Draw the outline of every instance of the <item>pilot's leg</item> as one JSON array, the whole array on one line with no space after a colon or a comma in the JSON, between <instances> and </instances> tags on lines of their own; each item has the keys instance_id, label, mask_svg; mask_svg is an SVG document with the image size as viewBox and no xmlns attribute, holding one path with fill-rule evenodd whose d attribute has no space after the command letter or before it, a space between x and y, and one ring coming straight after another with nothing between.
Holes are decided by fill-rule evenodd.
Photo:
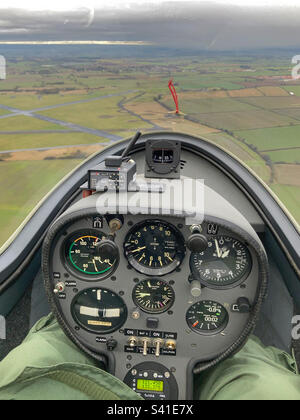
<instances>
[{"instance_id":1,"label":"pilot's leg","mask_svg":"<svg viewBox=\"0 0 300 420\"><path fill-rule=\"evenodd\" d=\"M139 399L138 395L116 378L97 367L97 363L82 352L66 337L52 315L50 315L38 322L21 345L12 351L0 364L0 400L16 399L69 400L123 400Z\"/></svg>"},{"instance_id":2,"label":"pilot's leg","mask_svg":"<svg viewBox=\"0 0 300 420\"><path fill-rule=\"evenodd\" d=\"M300 376L298 373L296 363L291 356L284 352L271 347L265 348L256 337L252 337L241 351L237 354L205 372L203 374L197 375L195 379L196 399L205 400L300 400Z\"/></svg>"}]
</instances>

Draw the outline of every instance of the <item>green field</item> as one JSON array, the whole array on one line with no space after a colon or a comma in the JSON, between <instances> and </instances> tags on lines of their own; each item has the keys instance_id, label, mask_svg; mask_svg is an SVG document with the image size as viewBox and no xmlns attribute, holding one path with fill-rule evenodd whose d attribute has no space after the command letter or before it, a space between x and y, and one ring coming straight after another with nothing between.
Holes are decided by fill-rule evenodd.
<instances>
[{"instance_id":1,"label":"green field","mask_svg":"<svg viewBox=\"0 0 300 420\"><path fill-rule=\"evenodd\" d=\"M109 98L105 100L94 101L90 103L73 105L42 112L39 114L70 122L80 125L91 128L108 131L112 133L119 131L134 129L132 130L151 128L151 126L140 119L127 113L119 108L118 104L122 98Z\"/></svg>"},{"instance_id":2,"label":"green field","mask_svg":"<svg viewBox=\"0 0 300 420\"><path fill-rule=\"evenodd\" d=\"M239 141L231 136L223 133L213 133L209 134L206 134L205 137L214 142L225 149L225 150L229 151L243 161L249 167L264 181L268 183L270 176L270 170L268 166L266 166L265 162L262 157L250 149L243 143Z\"/></svg>"},{"instance_id":3,"label":"green field","mask_svg":"<svg viewBox=\"0 0 300 420\"><path fill-rule=\"evenodd\" d=\"M60 160L8 162L0 162L0 179L6 181L0 183L0 218L1 222L0 237L0 243L5 242L8 238L18 227L31 211L36 204L67 174L80 163L80 160Z\"/></svg>"},{"instance_id":4,"label":"green field","mask_svg":"<svg viewBox=\"0 0 300 420\"><path fill-rule=\"evenodd\" d=\"M287 97L283 96L275 97L272 96L268 97L258 97L240 98L241 101L245 103L249 104L258 108L269 110L276 109L278 109L295 108L300 107L300 98L296 96L291 96Z\"/></svg>"},{"instance_id":5,"label":"green field","mask_svg":"<svg viewBox=\"0 0 300 420\"><path fill-rule=\"evenodd\" d=\"M40 120L32 117L20 115L21 116L14 116L4 119L0 119L0 131L27 131L36 130L34 131L43 130L63 130L67 128L63 126ZM1 143L1 136L0 141Z\"/></svg>"},{"instance_id":6,"label":"green field","mask_svg":"<svg viewBox=\"0 0 300 420\"><path fill-rule=\"evenodd\" d=\"M29 110L41 108L54 105L67 103L75 101L88 99L97 96L101 96L103 93L99 91L94 93L87 93L79 95L74 94L72 95L67 93L63 94L52 94L44 95L36 93L30 94L18 94L20 93L14 95L5 93L0 93L0 104L8 106L22 110Z\"/></svg>"},{"instance_id":7,"label":"green field","mask_svg":"<svg viewBox=\"0 0 300 420\"><path fill-rule=\"evenodd\" d=\"M81 133L73 132L75 133L45 133L23 134L4 134L0 135L0 150L2 151L23 149L40 148L45 148L49 147L78 145L100 143L106 143L107 139L92 135Z\"/></svg>"},{"instance_id":8,"label":"green field","mask_svg":"<svg viewBox=\"0 0 300 420\"><path fill-rule=\"evenodd\" d=\"M281 162L288 163L295 163L300 164L300 145L298 149L284 150L272 151L264 152L264 154L267 154L273 162L278 163L283 163Z\"/></svg>"},{"instance_id":9,"label":"green field","mask_svg":"<svg viewBox=\"0 0 300 420\"><path fill-rule=\"evenodd\" d=\"M282 201L293 216L298 222L299 224L300 218L300 188L298 187L283 185L276 185L276 184L271 186L272 189L279 198Z\"/></svg>"},{"instance_id":10,"label":"green field","mask_svg":"<svg viewBox=\"0 0 300 420\"><path fill-rule=\"evenodd\" d=\"M204 99L186 100L184 99L180 101L181 106L184 113L189 114L201 114L230 112L234 112L249 111L256 109L252 106L234 99L228 98L206 98ZM167 101L167 105L172 106L172 100Z\"/></svg>"},{"instance_id":11,"label":"green field","mask_svg":"<svg viewBox=\"0 0 300 420\"><path fill-rule=\"evenodd\" d=\"M266 128L276 126L286 126L290 124L300 124L300 121L284 116L280 115L264 110L250 110L246 112L225 112L201 114L191 114L191 116L200 122L216 128L235 131L236 130L246 130L260 128Z\"/></svg>"},{"instance_id":12,"label":"green field","mask_svg":"<svg viewBox=\"0 0 300 420\"><path fill-rule=\"evenodd\" d=\"M265 150L285 148L294 147L299 147L300 143L300 126L289 126L291 127L268 128L264 129L241 131L236 131L237 135L243 138L250 144L254 145L259 150Z\"/></svg>"},{"instance_id":13,"label":"green field","mask_svg":"<svg viewBox=\"0 0 300 420\"><path fill-rule=\"evenodd\" d=\"M237 80L233 78L227 78L227 80L219 75L202 75L199 78L199 74L195 74L191 73L192 74L181 75L177 75L176 82L179 86L181 90L198 90L202 88L212 88L229 89L227 90L234 89L238 89L242 87L241 85L233 81L232 79Z\"/></svg>"},{"instance_id":14,"label":"green field","mask_svg":"<svg viewBox=\"0 0 300 420\"><path fill-rule=\"evenodd\" d=\"M296 108L292 108L273 110L278 114L285 115L294 119L298 121L300 121L300 107Z\"/></svg>"},{"instance_id":15,"label":"green field","mask_svg":"<svg viewBox=\"0 0 300 420\"><path fill-rule=\"evenodd\" d=\"M0 107L0 116L5 115L11 114L11 112L7 111L8 110L2 109Z\"/></svg>"},{"instance_id":16,"label":"green field","mask_svg":"<svg viewBox=\"0 0 300 420\"><path fill-rule=\"evenodd\" d=\"M296 96L300 96L300 86L296 86L290 85L292 86L287 86L283 88L288 92L293 92Z\"/></svg>"}]
</instances>

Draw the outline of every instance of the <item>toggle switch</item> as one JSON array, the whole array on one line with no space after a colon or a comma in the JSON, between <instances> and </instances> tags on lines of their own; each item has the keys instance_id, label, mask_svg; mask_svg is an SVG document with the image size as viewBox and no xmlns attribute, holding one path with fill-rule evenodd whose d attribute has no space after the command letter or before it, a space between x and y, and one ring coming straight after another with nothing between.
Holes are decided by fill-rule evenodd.
<instances>
[{"instance_id":1,"label":"toggle switch","mask_svg":"<svg viewBox=\"0 0 300 420\"><path fill-rule=\"evenodd\" d=\"M147 356L148 352L148 345L149 345L151 341L150 338L146 337L145 336L142 340L143 348L143 355L146 356Z\"/></svg>"},{"instance_id":2,"label":"toggle switch","mask_svg":"<svg viewBox=\"0 0 300 420\"><path fill-rule=\"evenodd\" d=\"M112 338L107 341L106 346L109 351L113 351L117 346L118 343L117 342L115 339Z\"/></svg>"},{"instance_id":3,"label":"toggle switch","mask_svg":"<svg viewBox=\"0 0 300 420\"><path fill-rule=\"evenodd\" d=\"M134 347L137 346L138 341L136 337L132 336L128 339L128 343L130 347Z\"/></svg>"},{"instance_id":4,"label":"toggle switch","mask_svg":"<svg viewBox=\"0 0 300 420\"><path fill-rule=\"evenodd\" d=\"M55 294L62 293L64 292L65 288L65 284L62 282L60 282L56 284L54 291Z\"/></svg>"},{"instance_id":5,"label":"toggle switch","mask_svg":"<svg viewBox=\"0 0 300 420\"><path fill-rule=\"evenodd\" d=\"M175 350L176 348L176 341L174 340L168 339L170 340L167 340L165 345L168 350Z\"/></svg>"},{"instance_id":6,"label":"toggle switch","mask_svg":"<svg viewBox=\"0 0 300 420\"><path fill-rule=\"evenodd\" d=\"M155 346L155 356L158 357L160 356L160 350L161 348L164 344L164 340L163 340L159 338L158 338L153 341L153 345Z\"/></svg>"}]
</instances>

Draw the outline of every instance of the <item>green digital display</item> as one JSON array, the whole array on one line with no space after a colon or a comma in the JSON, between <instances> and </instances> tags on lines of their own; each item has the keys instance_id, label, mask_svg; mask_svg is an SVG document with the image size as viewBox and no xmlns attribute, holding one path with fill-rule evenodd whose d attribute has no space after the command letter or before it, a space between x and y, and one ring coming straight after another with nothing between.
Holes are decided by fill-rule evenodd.
<instances>
[{"instance_id":1,"label":"green digital display","mask_svg":"<svg viewBox=\"0 0 300 420\"><path fill-rule=\"evenodd\" d=\"M162 392L164 387L164 385L163 381L147 380L142 379L138 379L137 382L137 390L146 391Z\"/></svg>"}]
</instances>

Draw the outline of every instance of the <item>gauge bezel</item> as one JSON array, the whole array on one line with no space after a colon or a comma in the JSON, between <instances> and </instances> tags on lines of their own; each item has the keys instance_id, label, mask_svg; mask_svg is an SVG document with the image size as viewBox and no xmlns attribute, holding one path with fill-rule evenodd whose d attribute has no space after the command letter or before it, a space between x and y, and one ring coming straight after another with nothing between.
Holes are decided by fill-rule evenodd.
<instances>
[{"instance_id":1,"label":"gauge bezel","mask_svg":"<svg viewBox=\"0 0 300 420\"><path fill-rule=\"evenodd\" d=\"M253 260L251 252L248 244L233 236L229 234L225 233L226 234L211 235L207 236L208 241L209 241L217 237L225 237L230 238L241 243L246 249L249 259L249 264L247 270L239 278L235 279L232 283L228 284L219 284L221 285L211 283L207 280L202 278L198 270L195 266L193 259L197 253L191 253L189 263L191 272L196 279L200 281L200 283L208 288L215 290L227 290L235 288L239 286L245 282L249 276L252 270L253 264Z\"/></svg>"},{"instance_id":2,"label":"gauge bezel","mask_svg":"<svg viewBox=\"0 0 300 420\"><path fill-rule=\"evenodd\" d=\"M175 292L172 286L166 281L160 278L148 278L143 280L136 284L132 292L132 299L135 305L141 310L146 313L154 315L157 314L161 314L168 311L174 305L175 301ZM136 289L143 283L152 280L159 281L167 286L172 292L173 297L172 295L171 303L166 306L161 310L156 311L150 310L148 310L141 306L137 299L135 295Z\"/></svg>"},{"instance_id":3,"label":"gauge bezel","mask_svg":"<svg viewBox=\"0 0 300 420\"><path fill-rule=\"evenodd\" d=\"M159 277L169 274L179 268L183 261L186 254L185 240L183 235L177 227L170 223L164 220L158 219L149 219L140 222L134 225L127 233L123 244L124 254L127 260L129 265L134 268L137 272L154 277L158 276ZM172 263L168 265L161 268L150 268L145 266L138 263L133 256L129 256L127 251L125 245L128 241L128 239L135 231L139 230L146 225L155 224L159 223L164 225L168 227L175 233L177 241L181 250L177 250L176 254Z\"/></svg>"},{"instance_id":4,"label":"gauge bezel","mask_svg":"<svg viewBox=\"0 0 300 420\"><path fill-rule=\"evenodd\" d=\"M187 324L191 331L203 336L214 336L219 334L225 330L229 323L229 313L227 309L223 305L218 302L213 300L205 299L206 300L201 300L194 303L187 309L185 317L186 321ZM226 312L226 316L225 321L220 327L214 330L203 330L203 331L191 326L188 321L187 317L188 313L191 309L193 307L198 304L205 302L211 302L216 304L222 307L222 309Z\"/></svg>"},{"instance_id":5,"label":"gauge bezel","mask_svg":"<svg viewBox=\"0 0 300 420\"><path fill-rule=\"evenodd\" d=\"M111 334L116 331L123 327L123 326L126 322L128 318L128 308L125 301L124 300L117 292L110 289L106 287L90 287L85 289L84 289L77 293L72 300L72 302L70 306L70 310L73 321L84 330L95 335L106 335ZM96 331L87 327L87 326L80 322L76 316L74 316L74 309L75 303L80 295L84 294L84 292L91 290L100 290L105 290L113 294L118 297L123 304L125 309L122 323L121 323L115 327L113 327L104 332L102 331Z\"/></svg>"},{"instance_id":6,"label":"gauge bezel","mask_svg":"<svg viewBox=\"0 0 300 420\"><path fill-rule=\"evenodd\" d=\"M70 248L68 246L70 242L71 238L78 236L78 238L81 236L97 236L95 237L108 236L102 230L98 230L91 228L82 228L69 233L64 240L61 247L61 258L63 262L64 266L69 273L75 276L79 279L83 281L91 282L104 280L109 277L114 273L117 268L119 264L120 258L119 253L114 264L110 269L103 273L99 274L91 274L93 273L86 274L78 268L71 262L68 259L69 252Z\"/></svg>"}]
</instances>

